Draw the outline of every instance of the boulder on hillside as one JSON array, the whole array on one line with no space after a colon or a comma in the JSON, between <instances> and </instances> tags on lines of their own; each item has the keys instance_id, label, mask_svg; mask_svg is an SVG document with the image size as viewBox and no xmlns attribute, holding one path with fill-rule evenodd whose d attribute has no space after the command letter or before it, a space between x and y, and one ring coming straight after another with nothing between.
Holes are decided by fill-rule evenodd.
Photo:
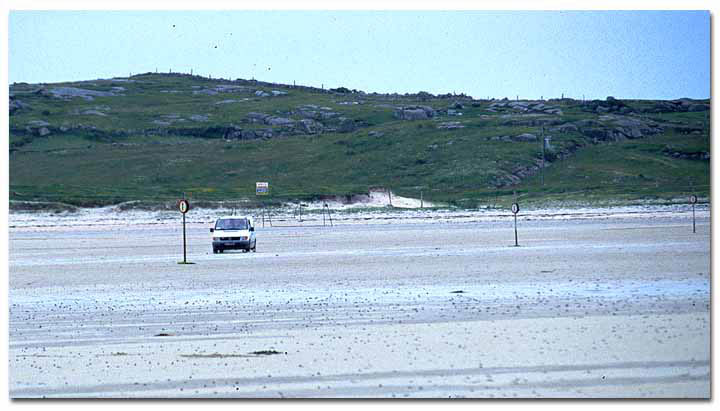
<instances>
[{"instance_id":1,"label":"boulder on hillside","mask_svg":"<svg viewBox=\"0 0 720 411\"><path fill-rule=\"evenodd\" d=\"M264 123L267 118L271 116L267 114L255 112L249 112L246 116L250 122L257 123Z\"/></svg>"},{"instance_id":2,"label":"boulder on hillside","mask_svg":"<svg viewBox=\"0 0 720 411\"><path fill-rule=\"evenodd\" d=\"M584 102L582 106L582 110L588 112L592 112L604 114L605 113L616 113L620 112L627 113L632 111L632 108L628 106L622 101L610 96L603 100L595 100Z\"/></svg>"},{"instance_id":3,"label":"boulder on hillside","mask_svg":"<svg viewBox=\"0 0 720 411\"><path fill-rule=\"evenodd\" d=\"M430 107L426 106L408 106L410 107L405 107L395 110L394 117L403 120L421 120L428 119L434 117L436 113L435 110Z\"/></svg>"},{"instance_id":4,"label":"boulder on hillside","mask_svg":"<svg viewBox=\"0 0 720 411\"><path fill-rule=\"evenodd\" d=\"M458 122L444 122L439 124L438 124L437 128L440 129L458 129L466 127L462 123Z\"/></svg>"},{"instance_id":5,"label":"boulder on hillside","mask_svg":"<svg viewBox=\"0 0 720 411\"><path fill-rule=\"evenodd\" d=\"M574 124L570 123L566 123L559 126L555 127L550 130L555 131L556 131L564 133L574 132L578 131L578 126Z\"/></svg>"},{"instance_id":6,"label":"boulder on hillside","mask_svg":"<svg viewBox=\"0 0 720 411\"><path fill-rule=\"evenodd\" d=\"M704 111L708 111L710 109L710 105L708 104L691 104L689 105L688 106L687 111L692 112Z\"/></svg>"},{"instance_id":7,"label":"boulder on hillside","mask_svg":"<svg viewBox=\"0 0 720 411\"><path fill-rule=\"evenodd\" d=\"M200 94L209 95L217 95L218 93L218 91L210 89L204 89L202 90L194 90L193 93L195 95L202 95Z\"/></svg>"},{"instance_id":8,"label":"boulder on hillside","mask_svg":"<svg viewBox=\"0 0 720 411\"><path fill-rule=\"evenodd\" d=\"M189 117L190 119L190 120L198 122L205 122L209 120L207 115L194 114Z\"/></svg>"},{"instance_id":9,"label":"boulder on hillside","mask_svg":"<svg viewBox=\"0 0 720 411\"><path fill-rule=\"evenodd\" d=\"M355 123L352 119L343 117L339 117L341 118L338 118L339 122L338 127L338 131L342 133L351 132L355 130L357 128Z\"/></svg>"},{"instance_id":10,"label":"boulder on hillside","mask_svg":"<svg viewBox=\"0 0 720 411\"><path fill-rule=\"evenodd\" d=\"M537 141L538 139L536 135L529 133L524 133L511 138L515 141L526 142L533 141Z\"/></svg>"},{"instance_id":11,"label":"boulder on hillside","mask_svg":"<svg viewBox=\"0 0 720 411\"><path fill-rule=\"evenodd\" d=\"M18 111L24 109L29 109L30 105L11 97L10 99L9 106L9 114L12 115Z\"/></svg>"},{"instance_id":12,"label":"boulder on hillside","mask_svg":"<svg viewBox=\"0 0 720 411\"><path fill-rule=\"evenodd\" d=\"M257 134L255 130L242 130L241 133L240 137L244 140L251 140L256 139L262 137L262 133L258 133Z\"/></svg>"},{"instance_id":13,"label":"boulder on hillside","mask_svg":"<svg viewBox=\"0 0 720 411\"><path fill-rule=\"evenodd\" d=\"M274 126L293 127L295 124L295 120L289 119L290 118L276 117L269 117L264 120L265 124Z\"/></svg>"},{"instance_id":14,"label":"boulder on hillside","mask_svg":"<svg viewBox=\"0 0 720 411\"><path fill-rule=\"evenodd\" d=\"M51 96L57 98L68 99L76 97L81 97L88 101L94 100L94 97L110 97L118 95L112 92L91 90L73 87L56 87L48 90L47 93L43 90L42 94Z\"/></svg>"},{"instance_id":15,"label":"boulder on hillside","mask_svg":"<svg viewBox=\"0 0 720 411\"><path fill-rule=\"evenodd\" d=\"M107 116L107 114L100 111L91 109L92 110L84 110L80 112L80 114L85 115L92 115L103 116Z\"/></svg>"},{"instance_id":16,"label":"boulder on hillside","mask_svg":"<svg viewBox=\"0 0 720 411\"><path fill-rule=\"evenodd\" d=\"M314 134L322 132L324 128L322 124L316 121L309 119L303 119L298 122L299 129L303 132L307 134Z\"/></svg>"}]
</instances>

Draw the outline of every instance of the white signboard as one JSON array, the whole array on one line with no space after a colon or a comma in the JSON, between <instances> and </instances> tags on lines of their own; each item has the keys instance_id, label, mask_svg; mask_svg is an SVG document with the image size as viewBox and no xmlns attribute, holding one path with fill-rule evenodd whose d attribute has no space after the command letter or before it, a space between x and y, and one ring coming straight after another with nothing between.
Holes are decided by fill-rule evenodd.
<instances>
[{"instance_id":1,"label":"white signboard","mask_svg":"<svg viewBox=\"0 0 720 411\"><path fill-rule=\"evenodd\" d=\"M268 182L256 182L256 195L268 195L269 191L269 186Z\"/></svg>"}]
</instances>

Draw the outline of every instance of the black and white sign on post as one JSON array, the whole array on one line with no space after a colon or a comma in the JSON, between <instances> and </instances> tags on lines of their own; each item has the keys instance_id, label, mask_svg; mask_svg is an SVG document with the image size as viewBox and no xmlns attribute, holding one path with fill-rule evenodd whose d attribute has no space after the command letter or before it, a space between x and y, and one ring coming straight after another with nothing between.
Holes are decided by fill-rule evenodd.
<instances>
[{"instance_id":1,"label":"black and white sign on post","mask_svg":"<svg viewBox=\"0 0 720 411\"><path fill-rule=\"evenodd\" d=\"M692 208L693 228L693 233L696 233L695 213L695 204L696 204L698 200L696 195L691 195L689 199L691 204L692 204Z\"/></svg>"},{"instance_id":2,"label":"black and white sign on post","mask_svg":"<svg viewBox=\"0 0 720 411\"><path fill-rule=\"evenodd\" d=\"M186 255L186 228L185 214L189 211L190 207L188 200L184 199L178 200L177 206L182 215L182 221L183 243L183 261L179 264L192 264L187 262Z\"/></svg>"},{"instance_id":3,"label":"black and white sign on post","mask_svg":"<svg viewBox=\"0 0 720 411\"><path fill-rule=\"evenodd\" d=\"M517 213L520 211L519 204L516 202L511 205L511 210L514 216L514 225L515 243L515 247L519 246L518 242L517 229Z\"/></svg>"},{"instance_id":4,"label":"black and white sign on post","mask_svg":"<svg viewBox=\"0 0 720 411\"><path fill-rule=\"evenodd\" d=\"M178 207L180 211L183 215L189 211L189 203L187 200L183 199L178 201Z\"/></svg>"}]
</instances>

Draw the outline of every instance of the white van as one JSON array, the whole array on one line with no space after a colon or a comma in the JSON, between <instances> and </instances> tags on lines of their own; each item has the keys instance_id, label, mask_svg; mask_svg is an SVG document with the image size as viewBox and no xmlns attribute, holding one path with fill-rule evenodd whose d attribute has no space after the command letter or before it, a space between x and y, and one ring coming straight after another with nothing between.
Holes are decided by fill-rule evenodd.
<instances>
[{"instance_id":1,"label":"white van","mask_svg":"<svg viewBox=\"0 0 720 411\"><path fill-rule=\"evenodd\" d=\"M210 230L212 234L212 241L213 253L221 253L226 249L240 249L246 252L251 251L256 252L256 241L253 217L246 217L230 216L228 217L222 217L217 219L214 225Z\"/></svg>"}]
</instances>

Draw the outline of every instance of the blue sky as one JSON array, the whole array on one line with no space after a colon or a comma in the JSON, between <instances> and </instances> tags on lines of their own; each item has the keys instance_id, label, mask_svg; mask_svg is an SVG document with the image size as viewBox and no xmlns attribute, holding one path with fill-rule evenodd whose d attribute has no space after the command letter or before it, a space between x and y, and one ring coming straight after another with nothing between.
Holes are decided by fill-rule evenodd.
<instances>
[{"instance_id":1,"label":"blue sky","mask_svg":"<svg viewBox=\"0 0 720 411\"><path fill-rule=\"evenodd\" d=\"M38 83L105 78L158 70L189 72L213 77L257 79L267 81L329 87L343 86L370 92L463 92L477 98L493 97L548 98L552 97L603 98L610 95L620 98L666 99L683 97L708 98L710 94L710 14L706 11L621 11L613 12L431 11L333 12L325 11L197 11L133 12L11 11L9 19L9 81Z\"/></svg>"}]
</instances>

